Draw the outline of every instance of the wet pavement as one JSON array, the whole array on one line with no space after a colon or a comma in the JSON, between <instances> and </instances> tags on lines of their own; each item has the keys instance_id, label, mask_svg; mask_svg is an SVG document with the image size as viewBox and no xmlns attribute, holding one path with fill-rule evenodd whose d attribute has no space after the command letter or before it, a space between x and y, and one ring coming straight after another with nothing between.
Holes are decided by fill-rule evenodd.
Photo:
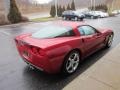
<instances>
[{"instance_id":1,"label":"wet pavement","mask_svg":"<svg viewBox=\"0 0 120 90\"><path fill-rule=\"evenodd\" d=\"M16 25L12 26L0 27L0 90L60 90L62 89L73 80L78 76L81 74L94 64L101 58L111 50L119 43L120 43L120 16L116 16L118 17L113 17L100 19L94 20L86 20L85 22L93 26L100 28L110 28L114 31L115 35L113 44L111 48L109 49L105 49L101 50L89 57L84 60L84 61L80 66L76 73L68 77L63 76L58 74L59 75L49 75L45 73L41 72L37 70L33 70L29 69L27 65L23 61L18 54L17 50L16 49L14 41L14 37L20 34L30 32L34 32L39 30L41 28L53 22L36 23L32 23Z\"/></svg>"}]
</instances>

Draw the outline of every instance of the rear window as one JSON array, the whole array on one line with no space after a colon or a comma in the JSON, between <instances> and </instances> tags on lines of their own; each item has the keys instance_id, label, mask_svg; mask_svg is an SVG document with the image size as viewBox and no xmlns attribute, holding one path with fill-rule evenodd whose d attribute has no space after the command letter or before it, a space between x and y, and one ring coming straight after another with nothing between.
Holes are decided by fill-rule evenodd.
<instances>
[{"instance_id":1,"label":"rear window","mask_svg":"<svg viewBox=\"0 0 120 90\"><path fill-rule=\"evenodd\" d=\"M35 38L40 38L41 39L46 38L50 38L63 37L74 36L75 35L71 27L57 26L48 26L43 28L37 32L32 34L32 37Z\"/></svg>"},{"instance_id":2,"label":"rear window","mask_svg":"<svg viewBox=\"0 0 120 90\"><path fill-rule=\"evenodd\" d=\"M71 15L75 14L74 11L65 11L61 14L66 15Z\"/></svg>"}]
</instances>

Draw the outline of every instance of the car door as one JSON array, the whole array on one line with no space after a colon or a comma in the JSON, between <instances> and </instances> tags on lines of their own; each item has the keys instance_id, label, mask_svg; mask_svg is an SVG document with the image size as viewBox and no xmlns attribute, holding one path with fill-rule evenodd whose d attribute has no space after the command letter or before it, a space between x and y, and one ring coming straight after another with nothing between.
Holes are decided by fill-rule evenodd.
<instances>
[{"instance_id":1,"label":"car door","mask_svg":"<svg viewBox=\"0 0 120 90\"><path fill-rule=\"evenodd\" d=\"M98 49L102 47L104 39L102 36L103 35L94 28L88 25L85 25L83 26L78 27L78 31L80 32L81 36L84 46L84 54L87 55L88 55L94 52Z\"/></svg>"},{"instance_id":2,"label":"car door","mask_svg":"<svg viewBox=\"0 0 120 90\"><path fill-rule=\"evenodd\" d=\"M73 12L71 12L71 19L74 19L75 15L75 13Z\"/></svg>"}]
</instances>

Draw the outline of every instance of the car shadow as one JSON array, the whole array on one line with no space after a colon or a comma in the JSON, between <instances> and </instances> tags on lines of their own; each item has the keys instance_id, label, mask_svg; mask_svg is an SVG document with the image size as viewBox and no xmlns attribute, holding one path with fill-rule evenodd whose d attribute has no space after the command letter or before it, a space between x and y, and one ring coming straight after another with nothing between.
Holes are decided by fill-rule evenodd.
<instances>
[{"instance_id":1,"label":"car shadow","mask_svg":"<svg viewBox=\"0 0 120 90\"><path fill-rule=\"evenodd\" d=\"M101 49L101 50L95 53L84 60L80 65L77 71L73 74L69 76L65 76L60 74L53 75L49 74L47 74L38 70L32 70L28 67L27 66L24 68L24 72L23 74L24 78L24 82L25 86L28 86L24 88L26 88L26 90L42 90L40 89L44 90L42 89L47 90L60 90L62 89L72 81L79 76L90 67L103 57L110 49Z\"/></svg>"}]
</instances>

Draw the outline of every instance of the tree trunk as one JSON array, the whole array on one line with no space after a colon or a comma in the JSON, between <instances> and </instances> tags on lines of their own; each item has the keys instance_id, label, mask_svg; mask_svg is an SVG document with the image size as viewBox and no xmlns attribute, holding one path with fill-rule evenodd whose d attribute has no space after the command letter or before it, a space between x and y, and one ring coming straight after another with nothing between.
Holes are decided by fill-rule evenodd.
<instances>
[{"instance_id":1,"label":"tree trunk","mask_svg":"<svg viewBox=\"0 0 120 90\"><path fill-rule=\"evenodd\" d=\"M9 22L8 17L7 18L10 8L10 0L3 0L4 4L4 10L5 14L4 12L5 18L5 22L9 23L7 22Z\"/></svg>"}]
</instances>

